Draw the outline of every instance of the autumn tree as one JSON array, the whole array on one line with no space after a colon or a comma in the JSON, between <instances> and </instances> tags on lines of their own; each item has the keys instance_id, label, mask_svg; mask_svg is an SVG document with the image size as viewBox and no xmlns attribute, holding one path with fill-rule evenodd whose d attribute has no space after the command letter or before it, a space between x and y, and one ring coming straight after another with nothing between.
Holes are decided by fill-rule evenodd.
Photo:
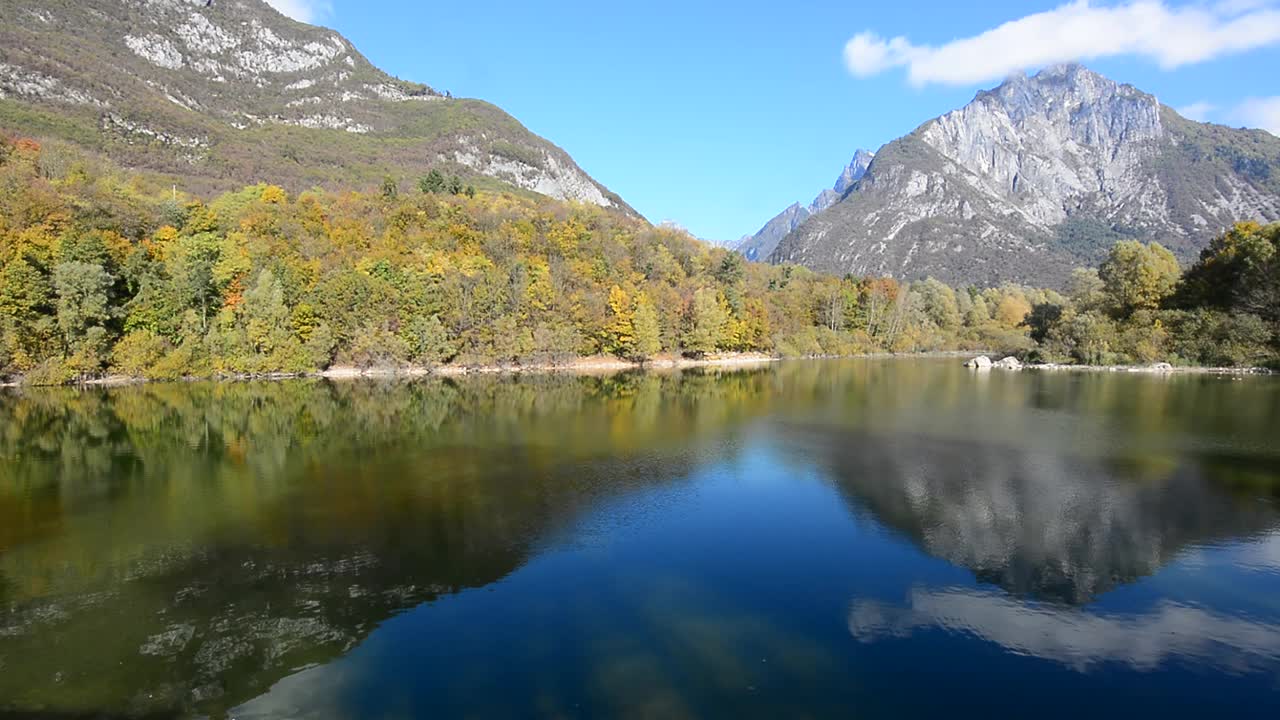
<instances>
[{"instance_id":1,"label":"autumn tree","mask_svg":"<svg viewBox=\"0 0 1280 720\"><path fill-rule=\"evenodd\" d=\"M1171 252L1156 242L1146 244L1136 241L1120 241L1113 247L1098 271L1111 310L1118 317L1127 317L1137 310L1158 308L1163 300L1171 295L1180 277L1179 264Z\"/></svg>"},{"instance_id":2,"label":"autumn tree","mask_svg":"<svg viewBox=\"0 0 1280 720\"><path fill-rule=\"evenodd\" d=\"M686 330L683 340L683 345L686 352L699 356L715 352L720 346L729 317L718 291L709 287L704 287L695 292L686 323Z\"/></svg>"},{"instance_id":3,"label":"autumn tree","mask_svg":"<svg viewBox=\"0 0 1280 720\"><path fill-rule=\"evenodd\" d=\"M634 345L633 352L634 356L642 360L651 358L661 352L662 348L660 326L657 311L649 297L646 293L642 292L637 295L633 317L634 337Z\"/></svg>"},{"instance_id":4,"label":"autumn tree","mask_svg":"<svg viewBox=\"0 0 1280 720\"><path fill-rule=\"evenodd\" d=\"M394 177L388 175L383 178L381 186L381 193L384 200L393 201L398 197L399 191L398 183Z\"/></svg>"},{"instance_id":5,"label":"autumn tree","mask_svg":"<svg viewBox=\"0 0 1280 720\"><path fill-rule=\"evenodd\" d=\"M290 311L284 302L282 288L274 273L268 269L263 269L258 275L252 288L245 292L241 311L245 334L252 350L260 355L270 355L285 346L293 336L290 323Z\"/></svg>"},{"instance_id":6,"label":"autumn tree","mask_svg":"<svg viewBox=\"0 0 1280 720\"><path fill-rule=\"evenodd\" d=\"M1013 329L1021 326L1032 310L1032 306L1021 293L1008 293L1001 298L994 312L994 319L1004 328Z\"/></svg>"},{"instance_id":7,"label":"autumn tree","mask_svg":"<svg viewBox=\"0 0 1280 720\"><path fill-rule=\"evenodd\" d=\"M11 260L0 269L0 331L8 363L20 369L28 369L53 351L50 341L56 336L53 314L53 288L48 278L23 257Z\"/></svg>"},{"instance_id":8,"label":"autumn tree","mask_svg":"<svg viewBox=\"0 0 1280 720\"><path fill-rule=\"evenodd\" d=\"M601 348L604 352L626 358L635 350L634 306L630 297L621 287L615 285L610 288L608 299L608 319L602 333Z\"/></svg>"},{"instance_id":9,"label":"autumn tree","mask_svg":"<svg viewBox=\"0 0 1280 720\"><path fill-rule=\"evenodd\" d=\"M945 332L954 332L961 322L961 317L954 289L931 277L912 286L920 295L923 313L936 327Z\"/></svg>"}]
</instances>

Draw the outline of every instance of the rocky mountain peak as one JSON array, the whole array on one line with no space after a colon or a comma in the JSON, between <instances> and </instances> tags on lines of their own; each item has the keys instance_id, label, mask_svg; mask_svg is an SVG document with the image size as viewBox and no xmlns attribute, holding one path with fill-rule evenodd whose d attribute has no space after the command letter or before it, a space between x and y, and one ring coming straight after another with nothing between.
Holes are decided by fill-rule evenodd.
<instances>
[{"instance_id":1,"label":"rocky mountain peak","mask_svg":"<svg viewBox=\"0 0 1280 720\"><path fill-rule=\"evenodd\" d=\"M811 216L823 211L835 204L864 176L875 154L864 149L857 149L847 166L842 171L832 187L822 190L807 207L795 202L766 223L756 234L743 237L735 248L749 260L765 260L784 237Z\"/></svg>"},{"instance_id":2,"label":"rocky mountain peak","mask_svg":"<svg viewBox=\"0 0 1280 720\"><path fill-rule=\"evenodd\" d=\"M842 195L848 191L865 173L874 158L874 153L863 149L857 149L851 161L842 172L833 187L835 194Z\"/></svg>"},{"instance_id":3,"label":"rocky mountain peak","mask_svg":"<svg viewBox=\"0 0 1280 720\"><path fill-rule=\"evenodd\" d=\"M1211 236L1238 219L1270 220L1280 216L1280 141L1264 133L1194 123L1161 106L1155 97L1073 63L1013 76L995 88L979 92L970 104L941 116L882 148L862 179L829 208L804 219L778 246L772 259L802 263L821 270L914 278L930 275L958 284L1014 281L1053 284L1061 281L1074 265L1096 264L1111 242L1127 237L1158 239L1188 261Z\"/></svg>"}]
</instances>

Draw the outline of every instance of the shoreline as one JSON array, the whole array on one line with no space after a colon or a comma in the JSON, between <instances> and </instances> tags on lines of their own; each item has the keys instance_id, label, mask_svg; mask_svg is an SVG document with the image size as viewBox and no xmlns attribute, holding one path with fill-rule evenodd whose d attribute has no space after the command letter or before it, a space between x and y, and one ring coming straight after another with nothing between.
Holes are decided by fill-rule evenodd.
<instances>
[{"instance_id":1,"label":"shoreline","mask_svg":"<svg viewBox=\"0 0 1280 720\"><path fill-rule=\"evenodd\" d=\"M471 375L511 375L534 374L605 375L637 370L679 370L697 368L737 368L762 366L781 361L781 357L759 353L719 353L699 359L665 355L643 362L607 357L584 357L561 363L505 364L378 367L363 368L339 365L315 372L291 373L231 374L186 377L169 380L153 380L140 376L112 375L59 385L25 385L20 376L10 381L0 381L0 388L39 387L115 387L154 383L179 382L232 382L318 378L334 380L353 379L411 379L431 377L459 377Z\"/></svg>"},{"instance_id":2,"label":"shoreline","mask_svg":"<svg viewBox=\"0 0 1280 720\"><path fill-rule=\"evenodd\" d=\"M634 370L672 370L705 367L747 367L767 364L780 361L779 357L757 353L725 353L698 359L669 356L663 356L644 362L632 361L608 357L586 357L560 363L553 362L526 364L446 365L434 367L413 366L394 368L359 368L351 366L333 366L320 372L303 375L328 379L416 377L456 377L469 375L518 374L567 374L582 375L609 374Z\"/></svg>"},{"instance_id":3,"label":"shoreline","mask_svg":"<svg viewBox=\"0 0 1280 720\"><path fill-rule=\"evenodd\" d=\"M0 382L0 388L39 387L73 387L80 386L111 387L170 382L240 382L256 380L279 380L316 378L334 380L377 379L417 379L429 377L460 377L472 375L512 375L557 374L584 376L606 375L631 371L669 371L699 368L751 368L792 360L928 358L975 358L973 351L949 350L912 353L871 353L843 356L809 356L790 358L760 353L720 353L699 359L668 355L641 362L609 357L585 357L559 363L460 365L385 367L332 366L322 371L299 373L236 374L190 377L168 380L152 380L141 376L110 375L81 382L49 386L25 386L20 376L13 380ZM1149 365L1078 365L1058 363L1022 364L1014 368L993 363L990 367L968 368L976 371L1004 370L1021 371L1116 373L1168 375L1266 376L1280 374L1266 367L1230 367L1176 366L1160 363Z\"/></svg>"},{"instance_id":4,"label":"shoreline","mask_svg":"<svg viewBox=\"0 0 1280 720\"><path fill-rule=\"evenodd\" d=\"M1158 367L1154 365L1142 366L1112 365L1097 366L1093 365L1075 365L1051 363L1023 365L1022 370L1057 371L1130 373L1156 375L1237 375L1267 376L1277 374L1276 371L1263 367L1228 367L1184 366Z\"/></svg>"},{"instance_id":5,"label":"shoreline","mask_svg":"<svg viewBox=\"0 0 1280 720\"><path fill-rule=\"evenodd\" d=\"M1061 363L1032 363L1022 364L1012 357L1007 357L999 361L992 361L986 356L976 356L965 362L965 368L978 372L988 372L993 370L1010 371L1023 371L1115 373L1126 373L1164 376L1169 375L1266 376L1278 374L1274 369L1256 366L1246 367L1177 366L1161 362L1144 365L1080 365ZM982 364L979 360L985 360L987 364Z\"/></svg>"}]
</instances>

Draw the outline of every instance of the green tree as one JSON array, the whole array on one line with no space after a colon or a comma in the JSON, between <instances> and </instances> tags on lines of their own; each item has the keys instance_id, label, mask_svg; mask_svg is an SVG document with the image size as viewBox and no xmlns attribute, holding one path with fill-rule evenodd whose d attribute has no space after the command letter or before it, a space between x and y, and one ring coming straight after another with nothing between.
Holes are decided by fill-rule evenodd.
<instances>
[{"instance_id":1,"label":"green tree","mask_svg":"<svg viewBox=\"0 0 1280 720\"><path fill-rule=\"evenodd\" d=\"M709 287L704 287L695 292L688 319L683 344L686 351L695 355L702 355L715 352L719 348L723 338L725 327L729 319L717 290Z\"/></svg>"},{"instance_id":2,"label":"green tree","mask_svg":"<svg viewBox=\"0 0 1280 720\"><path fill-rule=\"evenodd\" d=\"M114 279L101 265L74 261L59 264L54 270L54 285L57 295L57 322L67 344L74 352L88 341L101 342L105 337L105 326L112 317L110 294ZM96 327L100 332L89 332Z\"/></svg>"},{"instance_id":3,"label":"green tree","mask_svg":"<svg viewBox=\"0 0 1280 720\"><path fill-rule=\"evenodd\" d=\"M0 329L5 335L5 352L8 357L5 366L12 365L19 369L27 369L46 357L54 350L48 341L56 332L53 326L53 291L48 278L24 258L17 258L0 269Z\"/></svg>"},{"instance_id":4,"label":"green tree","mask_svg":"<svg viewBox=\"0 0 1280 720\"><path fill-rule=\"evenodd\" d=\"M1198 260L1187 272L1178 289L1176 304L1184 308L1208 308L1227 310L1238 304L1253 285L1265 278L1267 268L1277 253L1277 245L1280 241L1280 223L1265 228L1256 222L1236 223L1229 231L1214 238L1201 253Z\"/></svg>"},{"instance_id":5,"label":"green tree","mask_svg":"<svg viewBox=\"0 0 1280 720\"><path fill-rule=\"evenodd\" d=\"M419 180L419 188L423 194L432 194L445 192L446 186L446 181L443 175L437 169L433 169Z\"/></svg>"},{"instance_id":6,"label":"green tree","mask_svg":"<svg viewBox=\"0 0 1280 720\"><path fill-rule=\"evenodd\" d=\"M634 345L633 354L639 359L643 360L651 358L661 352L662 348L659 320L656 309L646 293L642 292L637 295L633 318L634 336Z\"/></svg>"},{"instance_id":7,"label":"green tree","mask_svg":"<svg viewBox=\"0 0 1280 720\"><path fill-rule=\"evenodd\" d=\"M452 359L456 353L456 349L450 339L447 329L437 315L414 317L409 329L409 339L410 359L425 366L430 367L445 363Z\"/></svg>"},{"instance_id":8,"label":"green tree","mask_svg":"<svg viewBox=\"0 0 1280 720\"><path fill-rule=\"evenodd\" d=\"M1053 326L1062 318L1063 308L1059 305L1048 303L1041 303L1034 305L1022 324L1029 328L1031 339L1039 343L1044 342Z\"/></svg>"},{"instance_id":9,"label":"green tree","mask_svg":"<svg viewBox=\"0 0 1280 720\"><path fill-rule=\"evenodd\" d=\"M196 309L199 314L202 332L207 330L210 311L219 294L214 277L214 268L220 259L221 241L213 232L203 232L195 235L179 237L165 259L175 293L184 305Z\"/></svg>"},{"instance_id":10,"label":"green tree","mask_svg":"<svg viewBox=\"0 0 1280 720\"><path fill-rule=\"evenodd\" d=\"M964 322L966 326L973 328L980 328L989 323L992 319L988 306L985 300L980 294L971 298L969 307L964 316Z\"/></svg>"},{"instance_id":11,"label":"green tree","mask_svg":"<svg viewBox=\"0 0 1280 720\"><path fill-rule=\"evenodd\" d=\"M292 337L290 310L285 304L283 290L274 273L268 269L263 269L258 275L253 287L245 293L241 313L244 324L246 337L254 351L262 355L269 355L284 347Z\"/></svg>"},{"instance_id":12,"label":"green tree","mask_svg":"<svg viewBox=\"0 0 1280 720\"><path fill-rule=\"evenodd\" d=\"M952 332L961 324L961 317L954 289L931 277L916 284L914 288L920 295L925 315L932 323L944 332Z\"/></svg>"},{"instance_id":13,"label":"green tree","mask_svg":"<svg viewBox=\"0 0 1280 720\"><path fill-rule=\"evenodd\" d=\"M1105 286L1096 268L1074 268L1068 280L1066 290L1073 307L1080 311L1100 310L1106 303Z\"/></svg>"}]
</instances>

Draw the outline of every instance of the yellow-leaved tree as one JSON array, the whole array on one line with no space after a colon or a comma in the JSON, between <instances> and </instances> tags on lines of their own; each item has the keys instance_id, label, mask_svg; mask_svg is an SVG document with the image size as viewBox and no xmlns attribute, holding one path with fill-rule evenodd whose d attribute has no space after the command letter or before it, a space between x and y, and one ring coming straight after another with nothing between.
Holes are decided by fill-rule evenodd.
<instances>
[{"instance_id":1,"label":"yellow-leaved tree","mask_svg":"<svg viewBox=\"0 0 1280 720\"><path fill-rule=\"evenodd\" d=\"M629 357L635 347L634 308L628 293L619 286L615 285L610 288L608 300L609 317L603 332L601 347L602 351L621 357Z\"/></svg>"},{"instance_id":2,"label":"yellow-leaved tree","mask_svg":"<svg viewBox=\"0 0 1280 720\"><path fill-rule=\"evenodd\" d=\"M633 317L634 341L633 355L641 361L651 358L661 352L661 333L657 311L649 297L646 293L642 292L637 295Z\"/></svg>"}]
</instances>

